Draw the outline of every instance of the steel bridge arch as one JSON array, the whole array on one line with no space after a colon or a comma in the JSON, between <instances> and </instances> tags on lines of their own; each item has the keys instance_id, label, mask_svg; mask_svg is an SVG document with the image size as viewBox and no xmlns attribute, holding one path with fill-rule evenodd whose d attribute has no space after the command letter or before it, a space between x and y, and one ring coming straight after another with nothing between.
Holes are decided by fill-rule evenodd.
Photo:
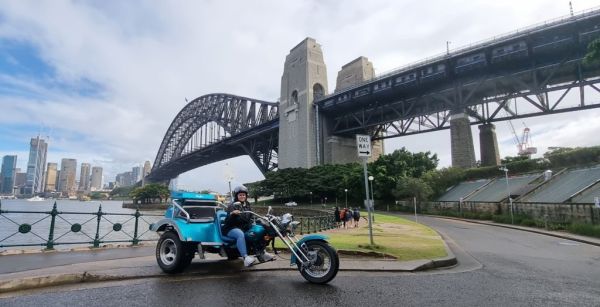
<instances>
[{"instance_id":1,"label":"steel bridge arch","mask_svg":"<svg viewBox=\"0 0 600 307\"><path fill-rule=\"evenodd\" d=\"M167 130L160 146L151 171L148 177L151 181L159 181L171 179L164 176L170 177L175 173L179 173L204 165L200 163L192 168L179 166L182 171L176 170L166 171L165 168L173 167L173 162L212 146L213 147L222 140L211 140L211 144L205 144L196 148L191 152L183 153L193 135L202 127L209 123L214 122L229 135L229 139L236 140L234 145L243 147L244 151L248 153L263 173L269 169L268 162L264 157L251 156L256 152L247 141L248 137L240 141L240 136L252 129L271 123L278 118L278 103L259 100L225 93L213 93L196 98L187 104L176 116ZM262 129L254 129L259 131Z\"/></svg>"}]
</instances>

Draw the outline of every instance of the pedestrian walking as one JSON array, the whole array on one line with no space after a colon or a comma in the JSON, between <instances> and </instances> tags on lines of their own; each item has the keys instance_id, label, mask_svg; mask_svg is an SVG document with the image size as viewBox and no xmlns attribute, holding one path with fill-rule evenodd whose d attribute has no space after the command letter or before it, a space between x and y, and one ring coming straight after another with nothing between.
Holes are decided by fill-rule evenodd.
<instances>
[{"instance_id":1,"label":"pedestrian walking","mask_svg":"<svg viewBox=\"0 0 600 307\"><path fill-rule=\"evenodd\" d=\"M346 229L349 225L351 228L351 225L353 217L353 213L351 209L347 208L346 210L345 217L346 225Z\"/></svg>"},{"instance_id":2,"label":"pedestrian walking","mask_svg":"<svg viewBox=\"0 0 600 307\"><path fill-rule=\"evenodd\" d=\"M359 227L360 213L359 209L357 206L353 211L354 227Z\"/></svg>"},{"instance_id":3,"label":"pedestrian walking","mask_svg":"<svg viewBox=\"0 0 600 307\"><path fill-rule=\"evenodd\" d=\"M340 220L341 222L340 215L340 211L338 207L335 207L334 214L333 212L334 216L335 226L337 229L340 225Z\"/></svg>"}]
</instances>

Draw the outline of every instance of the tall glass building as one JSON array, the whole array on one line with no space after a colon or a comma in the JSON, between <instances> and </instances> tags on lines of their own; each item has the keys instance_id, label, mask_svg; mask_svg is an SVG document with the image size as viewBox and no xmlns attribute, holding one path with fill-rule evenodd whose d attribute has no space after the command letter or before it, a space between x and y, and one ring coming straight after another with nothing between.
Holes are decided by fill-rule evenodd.
<instances>
[{"instance_id":1,"label":"tall glass building","mask_svg":"<svg viewBox=\"0 0 600 307\"><path fill-rule=\"evenodd\" d=\"M37 138L32 138L30 142L30 149L29 158L27 166L27 179L24 194L31 195L43 192L44 188L45 171L47 150L48 144L38 136Z\"/></svg>"},{"instance_id":2,"label":"tall glass building","mask_svg":"<svg viewBox=\"0 0 600 307\"><path fill-rule=\"evenodd\" d=\"M2 160L2 164L0 174L2 184L0 186L0 194L13 194L13 189L15 185L16 173L16 169L17 155L5 155Z\"/></svg>"},{"instance_id":3,"label":"tall glass building","mask_svg":"<svg viewBox=\"0 0 600 307\"><path fill-rule=\"evenodd\" d=\"M58 189L62 194L64 196L74 196L77 188L76 183L76 176L77 160L75 159L63 158L61 161L61 169L59 175Z\"/></svg>"},{"instance_id":4,"label":"tall glass building","mask_svg":"<svg viewBox=\"0 0 600 307\"><path fill-rule=\"evenodd\" d=\"M58 167L57 163L54 163L50 162L48 163L47 164L47 168L45 182L45 192L53 192L57 191L58 175Z\"/></svg>"},{"instance_id":5,"label":"tall glass building","mask_svg":"<svg viewBox=\"0 0 600 307\"><path fill-rule=\"evenodd\" d=\"M94 191L98 191L102 189L102 174L103 170L102 167L94 166L96 167L92 167L91 184L91 190Z\"/></svg>"}]
</instances>

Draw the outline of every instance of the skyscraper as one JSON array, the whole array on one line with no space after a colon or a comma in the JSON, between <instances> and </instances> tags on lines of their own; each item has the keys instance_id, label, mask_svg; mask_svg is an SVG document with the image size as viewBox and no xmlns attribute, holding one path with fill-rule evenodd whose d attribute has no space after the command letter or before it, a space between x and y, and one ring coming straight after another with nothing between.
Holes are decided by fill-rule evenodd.
<instances>
[{"instance_id":1,"label":"skyscraper","mask_svg":"<svg viewBox=\"0 0 600 307\"><path fill-rule=\"evenodd\" d=\"M96 166L92 168L91 183L91 190L93 191L97 191L102 189L102 174L103 170L102 167L100 167Z\"/></svg>"},{"instance_id":2,"label":"skyscraper","mask_svg":"<svg viewBox=\"0 0 600 307\"><path fill-rule=\"evenodd\" d=\"M44 178L46 162L46 157L48 144L38 136L36 138L32 138L30 142L30 150L27 168L27 179L25 189L25 195L31 195L38 193L43 192L44 184Z\"/></svg>"},{"instance_id":3,"label":"skyscraper","mask_svg":"<svg viewBox=\"0 0 600 307\"><path fill-rule=\"evenodd\" d=\"M136 183L141 179L142 171L141 167L139 166L137 166L132 168L131 177L132 185Z\"/></svg>"},{"instance_id":4,"label":"skyscraper","mask_svg":"<svg viewBox=\"0 0 600 307\"><path fill-rule=\"evenodd\" d=\"M148 175L151 171L151 162L149 161L145 161L143 168L143 175L144 177Z\"/></svg>"},{"instance_id":5,"label":"skyscraper","mask_svg":"<svg viewBox=\"0 0 600 307\"><path fill-rule=\"evenodd\" d=\"M143 168L142 177L142 185L145 185L145 178L151 171L151 166L150 161L145 161Z\"/></svg>"},{"instance_id":6,"label":"skyscraper","mask_svg":"<svg viewBox=\"0 0 600 307\"><path fill-rule=\"evenodd\" d=\"M63 158L61 161L61 168L59 176L59 186L58 190L65 196L70 196L75 194L76 187L75 184L77 161L76 159Z\"/></svg>"},{"instance_id":7,"label":"skyscraper","mask_svg":"<svg viewBox=\"0 0 600 307\"><path fill-rule=\"evenodd\" d=\"M57 187L58 173L58 167L57 163L55 163L49 162L51 163L47 163L47 167L45 183L45 191L48 192L53 192L57 191Z\"/></svg>"},{"instance_id":8,"label":"skyscraper","mask_svg":"<svg viewBox=\"0 0 600 307\"><path fill-rule=\"evenodd\" d=\"M91 165L88 163L83 163L81 164L80 175L79 186L78 190L81 191L89 191L90 189L90 171Z\"/></svg>"},{"instance_id":9,"label":"skyscraper","mask_svg":"<svg viewBox=\"0 0 600 307\"><path fill-rule=\"evenodd\" d=\"M13 189L15 185L16 173L16 169L17 155L5 155L2 160L2 165L0 173L0 180L2 181L2 185L0 187L0 194L13 194Z\"/></svg>"},{"instance_id":10,"label":"skyscraper","mask_svg":"<svg viewBox=\"0 0 600 307\"><path fill-rule=\"evenodd\" d=\"M14 194L20 195L24 194L25 186L26 182L27 174L20 171L20 168L17 168L16 172L15 183L15 189L16 193Z\"/></svg>"}]
</instances>

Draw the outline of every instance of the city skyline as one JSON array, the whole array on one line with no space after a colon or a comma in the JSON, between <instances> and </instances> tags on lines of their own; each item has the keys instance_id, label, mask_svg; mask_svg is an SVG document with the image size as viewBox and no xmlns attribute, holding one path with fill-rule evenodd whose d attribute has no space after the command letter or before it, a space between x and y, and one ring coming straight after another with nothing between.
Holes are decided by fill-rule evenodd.
<instances>
[{"instance_id":1,"label":"city skyline","mask_svg":"<svg viewBox=\"0 0 600 307\"><path fill-rule=\"evenodd\" d=\"M142 161L153 161L163 136L175 115L186 105L186 101L210 93L223 92L270 101L278 101L285 55L299 42L309 35L322 45L330 93L340 67L360 56L366 56L373 64L376 75L440 53L549 20L570 15L569 1L471 1L466 5L443 1L432 1L427 3L391 1L330 3L315 2L285 3L262 1L255 3L238 2L232 6L219 3L160 3L149 6L126 3L115 5L64 2L56 3L8 2L0 8L0 79L0 107L6 111L0 114L0 156L17 154L17 167L25 169L28 149L23 141L40 130L52 139L47 161L56 161L68 156L103 167L105 178L112 178ZM550 146L570 147L598 145L595 135L600 127L598 109L514 121L518 135L527 126L539 157ZM227 191L225 168L228 163L234 171L233 185L263 179L250 157L241 157L208 165L179 177L181 187ZM439 155L441 168L450 165L450 139L448 130L385 140L386 153L405 146L411 152L430 151ZM516 155L515 137L507 123L496 123L496 129L501 157ZM596 6L597 1L578 1L573 4L575 13ZM478 149L479 141L475 136L473 145ZM77 31L73 31L71 24L77 21ZM478 134L477 127L472 127L474 136ZM39 10L47 12L40 17Z\"/></svg>"},{"instance_id":2,"label":"city skyline","mask_svg":"<svg viewBox=\"0 0 600 307\"><path fill-rule=\"evenodd\" d=\"M5 190L5 185L24 189L15 194L20 195L29 195L53 192L62 192L73 195L77 192L91 192L104 190L105 185L114 182L116 178L104 182L103 168L100 166L94 166L87 162L78 163L76 158L61 158L61 163L53 162L46 162L44 166L39 166L28 161L27 165L28 167L26 172L21 172L21 168L17 167L18 155L4 155L2 158L0 176L0 194L12 194L14 189ZM38 137L30 138L30 152L29 156L33 161L37 161L41 163L42 157L45 157L50 145L47 141ZM143 163L134 164L129 171L132 175L128 181L128 185L132 185L141 180L143 175L148 174L152 164L148 160ZM41 176L37 181L41 184L40 188L33 193L28 189L33 186L33 180L34 177ZM24 176L25 180L21 186L17 184L17 175ZM12 184L4 178L11 178ZM39 151L46 151L42 156ZM34 174L34 171L41 174Z\"/></svg>"}]
</instances>

